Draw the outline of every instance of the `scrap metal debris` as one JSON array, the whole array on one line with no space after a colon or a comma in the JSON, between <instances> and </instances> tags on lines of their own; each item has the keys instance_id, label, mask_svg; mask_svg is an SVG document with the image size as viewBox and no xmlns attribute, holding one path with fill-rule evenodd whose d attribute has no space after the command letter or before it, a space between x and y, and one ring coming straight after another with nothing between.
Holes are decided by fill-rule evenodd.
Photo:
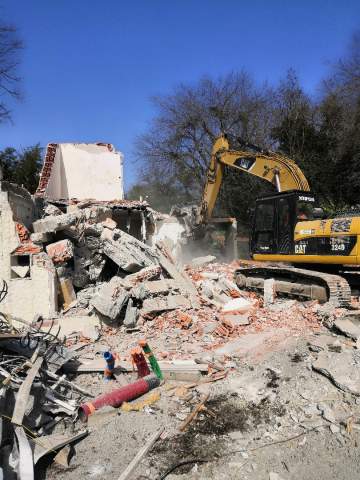
<instances>
[{"instance_id":1,"label":"scrap metal debris","mask_svg":"<svg viewBox=\"0 0 360 480\"><path fill-rule=\"evenodd\" d=\"M51 370L59 370L63 364L62 360L54 364L54 352L60 352L65 360L71 358L57 336L53 336L35 329L31 326L24 327L20 330L15 330L3 321L1 326L2 330L14 332L16 337L1 343L0 352L0 388L1 406L0 412L2 427L1 431L7 434L0 439L0 472L3 478L12 478L27 479L34 478L34 467L40 457L49 453L53 453L65 445L83 437L85 433L61 436L61 441L55 440L53 436L48 434L56 424L67 419L75 421L77 413L77 407L83 398L82 390L64 376L60 377ZM55 360L60 360L58 355Z\"/></svg>"}]
</instances>

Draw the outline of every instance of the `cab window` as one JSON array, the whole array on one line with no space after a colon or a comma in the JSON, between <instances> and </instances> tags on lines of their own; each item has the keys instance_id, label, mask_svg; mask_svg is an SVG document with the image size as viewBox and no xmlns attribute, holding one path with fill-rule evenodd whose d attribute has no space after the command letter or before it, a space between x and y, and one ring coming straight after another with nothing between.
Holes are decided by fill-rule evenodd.
<instances>
[{"instance_id":1,"label":"cab window","mask_svg":"<svg viewBox=\"0 0 360 480\"><path fill-rule=\"evenodd\" d=\"M257 207L256 216L256 231L265 231L273 229L274 213L274 203L265 203L261 204Z\"/></svg>"},{"instance_id":2,"label":"cab window","mask_svg":"<svg viewBox=\"0 0 360 480\"><path fill-rule=\"evenodd\" d=\"M314 218L314 204L307 202L302 201L298 201L297 206L297 221L313 220Z\"/></svg>"}]
</instances>

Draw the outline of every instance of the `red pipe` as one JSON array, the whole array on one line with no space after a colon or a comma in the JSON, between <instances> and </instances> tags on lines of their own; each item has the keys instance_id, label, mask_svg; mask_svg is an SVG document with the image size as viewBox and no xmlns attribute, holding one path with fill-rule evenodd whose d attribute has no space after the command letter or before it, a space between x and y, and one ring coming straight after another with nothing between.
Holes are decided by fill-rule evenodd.
<instances>
[{"instance_id":1,"label":"red pipe","mask_svg":"<svg viewBox=\"0 0 360 480\"><path fill-rule=\"evenodd\" d=\"M160 380L154 374L140 379L135 382L98 397L90 402L87 402L81 405L79 410L80 418L86 419L91 414L95 411L107 405L118 407L125 401L130 401L146 393L160 384Z\"/></svg>"}]
</instances>

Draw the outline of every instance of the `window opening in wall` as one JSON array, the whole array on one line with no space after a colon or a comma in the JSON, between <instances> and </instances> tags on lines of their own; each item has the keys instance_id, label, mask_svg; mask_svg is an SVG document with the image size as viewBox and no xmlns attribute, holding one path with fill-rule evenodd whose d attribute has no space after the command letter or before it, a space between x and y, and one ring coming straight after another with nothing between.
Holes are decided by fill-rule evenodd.
<instances>
[{"instance_id":1,"label":"window opening in wall","mask_svg":"<svg viewBox=\"0 0 360 480\"><path fill-rule=\"evenodd\" d=\"M26 278L30 278L30 255L11 255L10 263L11 267L11 276L10 274L11 279Z\"/></svg>"}]
</instances>

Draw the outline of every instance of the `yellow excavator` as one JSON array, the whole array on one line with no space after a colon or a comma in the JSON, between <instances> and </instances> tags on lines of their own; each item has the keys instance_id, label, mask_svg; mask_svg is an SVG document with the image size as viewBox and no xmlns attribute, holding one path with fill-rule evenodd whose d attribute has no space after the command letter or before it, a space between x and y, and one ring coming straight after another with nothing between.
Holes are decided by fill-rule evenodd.
<instances>
[{"instance_id":1,"label":"yellow excavator","mask_svg":"<svg viewBox=\"0 0 360 480\"><path fill-rule=\"evenodd\" d=\"M351 290L348 280L360 264L359 238L360 234L360 216L355 216L350 212L332 219L325 219L322 209L317 207L316 200L303 173L293 160L277 153L269 151L264 151L254 146L248 146L242 150L231 149L228 138L223 134L214 143L201 203L196 220L197 226L205 226L211 221L216 200L223 180L224 170L226 166L254 175L274 185L277 191L257 199L254 212L250 237L250 255L253 260L261 262L277 262L275 266L264 263L254 266L238 269L235 273L235 280L239 287L262 289L267 278L274 278L276 292L309 299L317 299L321 302L329 301L336 306L349 306L351 299Z\"/></svg>"}]
</instances>

